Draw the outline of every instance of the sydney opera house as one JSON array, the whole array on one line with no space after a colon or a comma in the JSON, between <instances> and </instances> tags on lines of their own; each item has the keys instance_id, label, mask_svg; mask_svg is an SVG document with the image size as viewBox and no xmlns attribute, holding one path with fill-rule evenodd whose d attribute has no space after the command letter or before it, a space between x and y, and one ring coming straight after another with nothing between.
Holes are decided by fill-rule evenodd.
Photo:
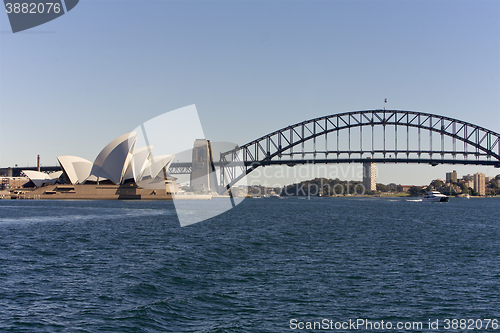
<instances>
[{"instance_id":1,"label":"sydney opera house","mask_svg":"<svg viewBox=\"0 0 500 333\"><path fill-rule=\"evenodd\" d=\"M36 188L29 194L43 198L68 199L171 199L176 186L175 179L167 171L175 155L167 155L153 156L151 146L136 147L138 137L135 131L118 137L105 146L93 162L77 156L61 156L57 157L62 170L48 174L36 171L22 170Z\"/></svg>"}]
</instances>

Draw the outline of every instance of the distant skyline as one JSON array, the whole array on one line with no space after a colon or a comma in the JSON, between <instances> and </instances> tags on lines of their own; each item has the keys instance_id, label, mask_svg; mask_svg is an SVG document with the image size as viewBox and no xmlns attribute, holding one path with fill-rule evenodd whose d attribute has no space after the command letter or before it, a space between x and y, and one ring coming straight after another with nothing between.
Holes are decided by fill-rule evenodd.
<instances>
[{"instance_id":1,"label":"distant skyline","mask_svg":"<svg viewBox=\"0 0 500 333\"><path fill-rule=\"evenodd\" d=\"M24 32L12 34L5 11L0 14L0 167L35 165L38 153L44 165L56 165L58 155L77 155L92 161L107 143L153 117L184 106L196 104L206 139L243 144L273 131L304 120L347 111L381 109L387 97L387 109L422 111L463 120L500 133L500 1L129 1L81 1L75 9L60 18ZM449 165L399 165L378 164L378 182L423 185L455 169L460 175L482 172L489 176L499 174L500 170L492 167Z\"/></svg>"}]
</instances>

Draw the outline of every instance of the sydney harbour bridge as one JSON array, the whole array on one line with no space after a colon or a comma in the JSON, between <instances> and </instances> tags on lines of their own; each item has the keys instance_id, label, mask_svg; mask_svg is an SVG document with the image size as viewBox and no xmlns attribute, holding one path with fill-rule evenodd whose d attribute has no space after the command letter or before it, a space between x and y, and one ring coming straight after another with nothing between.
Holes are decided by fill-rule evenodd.
<instances>
[{"instance_id":1,"label":"sydney harbour bridge","mask_svg":"<svg viewBox=\"0 0 500 333\"><path fill-rule=\"evenodd\" d=\"M417 163L435 166L441 164L493 166L500 169L500 134L482 127L460 120L434 114L413 111L391 110L367 110L341 113L307 120L280 129L240 146L231 145L215 154L209 149L205 174L209 174L209 188L221 192L236 184L248 174L259 167L277 165L295 166L301 164L378 163ZM168 170L172 174L190 174L192 184L193 175L199 174L199 167L191 157L187 162L173 162ZM16 167L8 171L17 177L23 169L29 170L34 168L20 168ZM41 167L42 171L46 172L60 170L60 167Z\"/></svg>"},{"instance_id":2,"label":"sydney harbour bridge","mask_svg":"<svg viewBox=\"0 0 500 333\"><path fill-rule=\"evenodd\" d=\"M375 162L380 163L417 163L435 166L441 164L484 165L500 168L500 134L479 126L453 118L422 112L394 110L368 110L341 113L312 119L282 128L243 145L221 153L213 158L211 168L215 173L215 167L219 168L218 180L220 188L229 188L260 166L279 165L293 166L298 164L351 163ZM188 174L192 172L192 163L172 163L169 171L173 174Z\"/></svg>"}]
</instances>

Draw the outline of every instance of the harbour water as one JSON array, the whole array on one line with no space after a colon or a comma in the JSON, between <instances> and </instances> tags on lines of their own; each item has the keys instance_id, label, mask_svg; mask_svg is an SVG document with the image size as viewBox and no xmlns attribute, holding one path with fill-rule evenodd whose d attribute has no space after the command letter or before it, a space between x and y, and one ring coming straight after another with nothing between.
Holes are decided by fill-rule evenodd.
<instances>
[{"instance_id":1,"label":"harbour water","mask_svg":"<svg viewBox=\"0 0 500 333\"><path fill-rule=\"evenodd\" d=\"M250 199L218 217L183 228L179 226L172 202L0 200L0 332L256 332L393 331L424 332L453 331L451 319L472 321L483 328L468 330L499 332L491 320L486 330L487 319L500 320L500 228L499 199L493 198L464 200L452 198L448 203L413 202L403 198L289 198L285 199ZM392 324L422 322L422 328L392 329L375 329L382 322ZM371 321L374 327L334 327L350 320ZM306 330L306 325L325 320L333 326ZM437 321L439 329L430 328L428 323ZM444 328L448 318L450 329Z\"/></svg>"}]
</instances>

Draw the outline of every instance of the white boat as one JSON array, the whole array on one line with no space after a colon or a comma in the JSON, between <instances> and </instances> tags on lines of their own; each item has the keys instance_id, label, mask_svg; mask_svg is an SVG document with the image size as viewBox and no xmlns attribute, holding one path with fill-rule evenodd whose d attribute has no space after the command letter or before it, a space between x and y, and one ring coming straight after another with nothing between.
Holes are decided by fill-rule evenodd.
<instances>
[{"instance_id":1,"label":"white boat","mask_svg":"<svg viewBox=\"0 0 500 333\"><path fill-rule=\"evenodd\" d=\"M437 191L430 191L423 197L422 201L425 202L448 202L449 198L449 197Z\"/></svg>"}]
</instances>

